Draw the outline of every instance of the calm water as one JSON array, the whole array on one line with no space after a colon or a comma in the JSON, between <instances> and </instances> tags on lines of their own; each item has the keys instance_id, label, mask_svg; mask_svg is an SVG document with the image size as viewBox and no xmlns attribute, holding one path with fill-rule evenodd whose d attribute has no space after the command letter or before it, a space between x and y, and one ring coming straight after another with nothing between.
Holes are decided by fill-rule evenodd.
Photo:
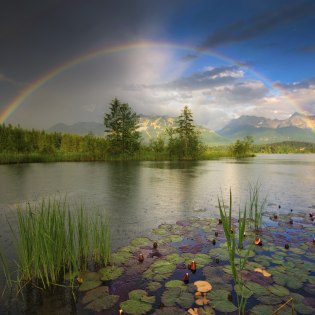
<instances>
[{"instance_id":1,"label":"calm water","mask_svg":"<svg viewBox=\"0 0 315 315\"><path fill-rule=\"evenodd\" d=\"M173 223L182 218L197 216L201 217L218 216L217 197L222 194L227 200L230 186L232 190L235 208L237 212L239 204L243 205L248 195L248 184L259 181L261 185L261 196L267 196L268 204L267 210L278 210L278 205L282 205L280 211L298 211L309 212L315 204L315 155L261 155L257 157L239 161L226 159L218 161L176 162L111 162L77 163L27 164L17 165L0 165L0 208L1 238L6 244L8 228L6 222L5 215L10 218L18 203L35 202L44 197L66 195L70 202L85 202L88 211L99 211L110 217L112 230L112 245L114 249L127 243L131 238L148 233L151 229L164 222Z\"/></svg>"}]
</instances>

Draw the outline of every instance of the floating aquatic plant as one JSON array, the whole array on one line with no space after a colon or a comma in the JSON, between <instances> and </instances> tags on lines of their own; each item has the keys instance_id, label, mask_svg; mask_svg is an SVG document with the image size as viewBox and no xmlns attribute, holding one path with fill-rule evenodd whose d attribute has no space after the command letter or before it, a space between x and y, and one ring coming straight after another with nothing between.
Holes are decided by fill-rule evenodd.
<instances>
[{"instance_id":1,"label":"floating aquatic plant","mask_svg":"<svg viewBox=\"0 0 315 315\"><path fill-rule=\"evenodd\" d=\"M155 301L155 297L153 296L149 296L146 291L142 290L134 290L130 292L129 291L128 297L129 295L129 299L121 303L120 304L121 309L127 313L127 314L140 315L145 314L151 310L152 309L152 305Z\"/></svg>"}]
</instances>

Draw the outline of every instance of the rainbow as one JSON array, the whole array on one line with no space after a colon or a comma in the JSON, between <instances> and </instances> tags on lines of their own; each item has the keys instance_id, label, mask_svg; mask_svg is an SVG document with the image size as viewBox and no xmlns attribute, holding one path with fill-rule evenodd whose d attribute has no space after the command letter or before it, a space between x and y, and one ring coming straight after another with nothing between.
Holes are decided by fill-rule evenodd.
<instances>
[{"instance_id":1,"label":"rainbow","mask_svg":"<svg viewBox=\"0 0 315 315\"><path fill-rule=\"evenodd\" d=\"M19 91L19 93L10 101L5 105L4 109L0 114L0 124L4 123L25 101L28 98L49 81L65 71L91 59L101 56L123 51L135 49L154 48L183 49L211 56L230 64L236 65L252 74L257 78L260 79L269 90L279 90L279 87L275 88L271 82L264 76L253 69L238 62L222 54L220 54L212 50L206 50L198 51L194 47L185 45L163 42L138 41L140 42L133 42L107 47L86 52L76 57L75 58L57 66L40 76L35 80ZM304 111L297 103L290 99L290 103L300 112L304 113Z\"/></svg>"}]
</instances>

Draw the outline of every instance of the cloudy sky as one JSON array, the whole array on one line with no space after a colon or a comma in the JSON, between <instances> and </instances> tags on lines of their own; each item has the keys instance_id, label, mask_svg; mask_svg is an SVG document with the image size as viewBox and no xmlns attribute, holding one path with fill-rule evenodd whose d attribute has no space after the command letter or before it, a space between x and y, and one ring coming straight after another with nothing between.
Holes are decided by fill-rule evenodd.
<instances>
[{"instance_id":1,"label":"cloudy sky","mask_svg":"<svg viewBox=\"0 0 315 315\"><path fill-rule=\"evenodd\" d=\"M0 14L0 122L19 124L24 127L47 128L59 122L71 124L80 121L92 121L101 122L111 100L116 97L130 105L137 113L176 116L186 104L193 110L195 122L215 130L219 129L231 119L244 115L252 115L283 119L297 111L315 115L315 0L266 0L262 1L244 0L123 0L38 0L22 1L10 0L2 3Z\"/></svg>"}]
</instances>

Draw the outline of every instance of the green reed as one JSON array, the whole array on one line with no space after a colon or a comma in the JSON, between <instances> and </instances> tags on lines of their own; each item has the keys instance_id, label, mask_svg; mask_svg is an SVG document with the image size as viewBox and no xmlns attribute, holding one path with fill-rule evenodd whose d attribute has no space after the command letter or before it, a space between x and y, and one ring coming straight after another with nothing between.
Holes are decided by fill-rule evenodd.
<instances>
[{"instance_id":1,"label":"green reed","mask_svg":"<svg viewBox=\"0 0 315 315\"><path fill-rule=\"evenodd\" d=\"M262 214L266 204L266 197L261 200L260 199L260 190L261 186L257 181L255 185L249 184L249 222L253 222L255 230L259 230L261 228L262 222Z\"/></svg>"},{"instance_id":2,"label":"green reed","mask_svg":"<svg viewBox=\"0 0 315 315\"><path fill-rule=\"evenodd\" d=\"M82 205L77 209L71 209L66 200L49 199L42 201L40 205L36 206L28 204L25 210L18 208L17 213L18 222L17 231L11 227L14 236L18 258L17 264L18 268L18 281L32 282L45 288L55 284L61 283L65 274L69 272L76 272L86 269L88 262L94 262L104 266L108 263L110 254L109 225L109 221L99 215L89 216Z\"/></svg>"},{"instance_id":3,"label":"green reed","mask_svg":"<svg viewBox=\"0 0 315 315\"><path fill-rule=\"evenodd\" d=\"M238 237L233 223L232 212L232 192L230 188L229 211L227 212L225 204L223 198L218 198L218 204L223 227L226 239L231 269L234 282L236 287L238 287L237 295L238 311L239 314L244 314L247 300L245 297L245 291L248 290L245 285L242 275L242 271L245 267L247 261L252 247L252 245L248 246L244 251L245 230L247 221L246 214L247 216L246 205L242 217L241 212L239 209L238 222Z\"/></svg>"}]
</instances>

